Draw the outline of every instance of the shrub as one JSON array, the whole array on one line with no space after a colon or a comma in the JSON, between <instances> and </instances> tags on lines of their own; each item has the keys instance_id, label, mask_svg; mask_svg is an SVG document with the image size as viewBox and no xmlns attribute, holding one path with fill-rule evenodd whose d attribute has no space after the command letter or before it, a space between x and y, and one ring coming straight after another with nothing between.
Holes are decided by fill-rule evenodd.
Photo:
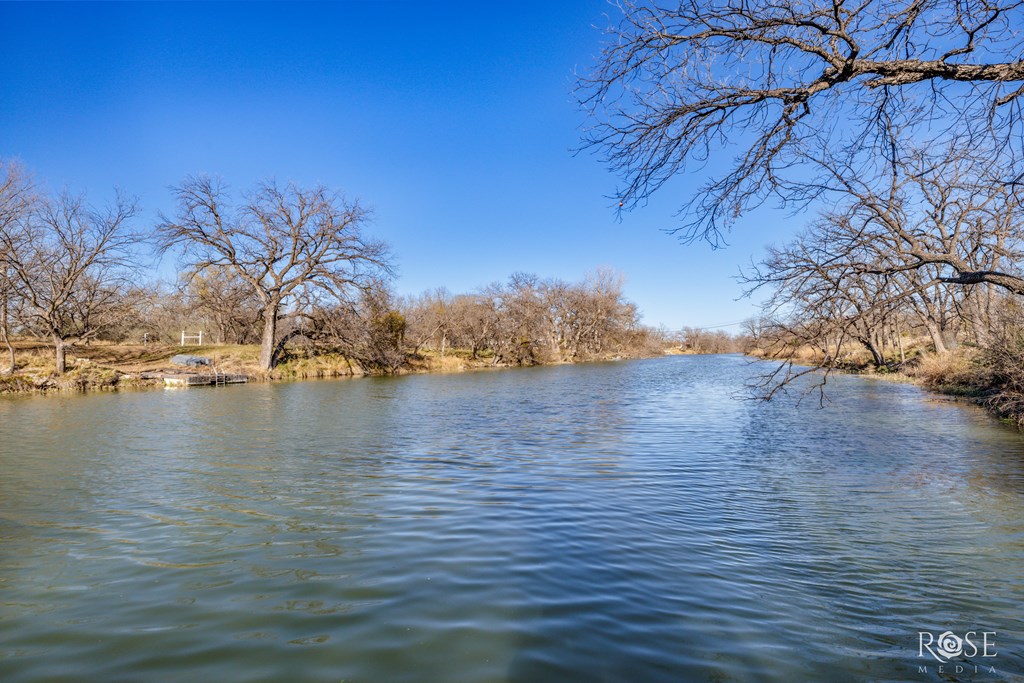
<instances>
[{"instance_id":1,"label":"shrub","mask_svg":"<svg viewBox=\"0 0 1024 683\"><path fill-rule=\"evenodd\" d=\"M974 393L985 384L985 370L976 355L965 349L959 349L943 354L927 353L920 355L908 370L908 374L916 378L929 387L942 389L947 392L953 389L955 393Z\"/></svg>"},{"instance_id":2,"label":"shrub","mask_svg":"<svg viewBox=\"0 0 1024 683\"><path fill-rule=\"evenodd\" d=\"M1014 328L994 338L983 350L982 356L987 372L986 382L989 392L986 402L992 409L1020 426L1024 426L1024 331Z\"/></svg>"}]
</instances>

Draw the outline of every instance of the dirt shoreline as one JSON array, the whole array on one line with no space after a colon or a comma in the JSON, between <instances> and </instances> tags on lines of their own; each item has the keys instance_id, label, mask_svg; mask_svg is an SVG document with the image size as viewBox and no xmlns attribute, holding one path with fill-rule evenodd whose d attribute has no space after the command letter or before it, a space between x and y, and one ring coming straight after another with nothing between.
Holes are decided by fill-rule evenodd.
<instances>
[{"instance_id":1,"label":"dirt shoreline","mask_svg":"<svg viewBox=\"0 0 1024 683\"><path fill-rule=\"evenodd\" d=\"M62 376L55 375L36 365L13 375L0 374L0 395L46 395L127 390L146 390L164 387L163 375L181 375L184 369L170 364L169 357L184 350L175 346L111 346L87 348L92 357L74 356L72 368ZM207 347L183 349L196 355L211 357L218 372L246 374L251 382L277 382L369 376L379 376L385 373L364 370L356 363L336 354L306 356L301 354L293 355L271 372L261 371L256 364L257 346ZM942 384L901 370L879 373L856 367L834 368L829 371L892 382L912 384L944 399L980 407L997 420L1020 429L1024 428L1024 416L1008 415L991 405L980 388L960 383ZM495 364L491 358L472 358L466 353L457 352L443 357L435 355L412 356L406 367L396 374L440 374L509 369L522 366ZM612 355L582 360L536 364L545 366L659 357L666 355L694 355L669 348L662 354ZM770 358L747 353L748 358L771 362ZM103 361L117 355L121 355L120 362L107 363ZM209 370L200 367L198 374ZM814 364L798 363L809 367Z\"/></svg>"},{"instance_id":2,"label":"dirt shoreline","mask_svg":"<svg viewBox=\"0 0 1024 683\"><path fill-rule=\"evenodd\" d=\"M364 369L357 363L337 354L308 355L298 354L291 356L270 372L259 369L256 363L257 346L220 347L210 346L197 348L120 346L112 346L78 349L77 355L69 356L70 369L62 376L46 371L42 363L34 363L12 374L0 374L0 394L58 394L157 388L166 386L162 377L209 373L214 369L221 373L242 374L248 376L250 382L272 382L370 376L380 376L386 373ZM457 352L447 356L427 355L411 356L406 366L395 374L437 374L507 369L521 366L494 363L492 358L472 358ZM212 358L213 366L189 370L169 363L170 356L181 352ZM559 365L620 360L628 358L652 358L660 355L637 355L628 356L612 355L581 360L534 364L538 366Z\"/></svg>"}]
</instances>

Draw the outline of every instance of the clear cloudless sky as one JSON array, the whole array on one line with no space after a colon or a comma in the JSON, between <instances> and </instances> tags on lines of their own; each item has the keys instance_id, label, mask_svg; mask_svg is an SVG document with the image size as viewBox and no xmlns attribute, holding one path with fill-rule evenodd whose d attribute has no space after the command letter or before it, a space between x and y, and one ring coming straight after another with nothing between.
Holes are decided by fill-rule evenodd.
<instances>
[{"instance_id":1,"label":"clear cloudless sky","mask_svg":"<svg viewBox=\"0 0 1024 683\"><path fill-rule=\"evenodd\" d=\"M115 186L141 199L141 228L173 208L168 188L194 172L220 176L236 191L267 177L333 186L375 208L371 232L391 243L400 267L396 290L404 295L443 285L458 294L522 271L576 281L599 265L625 272L627 296L639 304L647 324L711 326L740 321L756 312L733 278L740 266L792 232L794 219L765 210L743 221L730 236L731 247L715 251L705 244L682 245L663 231L679 224L675 212L704 176L699 172L677 179L645 206L617 220L612 199L618 180L592 152L573 153L586 120L573 97L574 79L594 65L615 7L601 0L555 2L115 3L0 3L0 157L20 159L48 188L87 192L93 204L110 200ZM154 266L161 277L173 279L176 264L169 259Z\"/></svg>"}]
</instances>

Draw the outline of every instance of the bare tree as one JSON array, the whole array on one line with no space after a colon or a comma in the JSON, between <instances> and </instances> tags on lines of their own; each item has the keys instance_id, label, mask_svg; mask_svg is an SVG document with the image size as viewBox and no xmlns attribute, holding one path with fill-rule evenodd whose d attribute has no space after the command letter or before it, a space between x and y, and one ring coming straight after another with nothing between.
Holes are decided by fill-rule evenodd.
<instances>
[{"instance_id":1,"label":"bare tree","mask_svg":"<svg viewBox=\"0 0 1024 683\"><path fill-rule=\"evenodd\" d=\"M892 271L931 268L941 281L959 285L990 284L1017 294L1024 294L1024 275L1019 264L1024 252L1024 196L1021 188L999 181L999 168L983 154L949 145L929 150L913 146L900 153L894 152L880 165L883 170L877 177L863 176L831 154L825 153L815 162L838 204L825 215L827 221L846 227L834 237L832 251L845 250L847 259L859 250L872 262L885 257ZM862 264L858 267L869 270L874 267Z\"/></svg>"},{"instance_id":2,"label":"bare tree","mask_svg":"<svg viewBox=\"0 0 1024 683\"><path fill-rule=\"evenodd\" d=\"M736 351L738 346L737 340L726 331L686 326L674 335L680 349L700 354L713 354L732 353Z\"/></svg>"},{"instance_id":3,"label":"bare tree","mask_svg":"<svg viewBox=\"0 0 1024 683\"><path fill-rule=\"evenodd\" d=\"M550 345L551 333L549 312L550 302L544 301L544 283L536 274L517 272L510 276L507 284L494 290L500 301L500 325L495 354L503 362L515 365L530 365L558 359L557 354L553 353Z\"/></svg>"},{"instance_id":4,"label":"bare tree","mask_svg":"<svg viewBox=\"0 0 1024 683\"><path fill-rule=\"evenodd\" d=\"M470 350L471 358L476 360L485 349L496 346L495 334L500 324L499 312L496 306L494 298L483 293L455 296L452 301L450 311L456 343Z\"/></svg>"},{"instance_id":5,"label":"bare tree","mask_svg":"<svg viewBox=\"0 0 1024 683\"><path fill-rule=\"evenodd\" d=\"M357 299L336 304L324 309L320 309L315 317L316 327L311 336L340 350L349 361L355 360L365 369L377 370L389 374L395 374L408 361L405 349L406 318L395 306L394 298L384 282L380 281L373 286L361 291Z\"/></svg>"},{"instance_id":6,"label":"bare tree","mask_svg":"<svg viewBox=\"0 0 1024 683\"><path fill-rule=\"evenodd\" d=\"M38 200L32 181L25 169L19 163L9 162L0 162L0 235L20 233L22 226ZM13 256L10 251L14 244L0 238L0 333L8 354L7 374L13 373L16 367L15 351L11 339L11 310L19 301L10 264Z\"/></svg>"},{"instance_id":7,"label":"bare tree","mask_svg":"<svg viewBox=\"0 0 1024 683\"><path fill-rule=\"evenodd\" d=\"M854 340L868 350L876 367L887 366L886 344L905 361L901 327L915 319L930 337L939 355L956 346L968 312L978 318L986 315L984 302L993 302L996 287L1016 297L1024 292L1024 275L1019 264L1024 251L1024 209L1018 189L996 182L984 161L973 154L950 148L892 156L886 163L889 173L880 180L860 178L826 154L820 162L842 200L796 239L781 247L772 247L766 258L742 277L752 289L768 288L771 293L764 313L776 322L775 354L783 357L798 352L793 342L817 348L819 367L834 367L841 359L844 342ZM975 338L982 341L989 334L975 323ZM793 378L787 373L774 373L785 382Z\"/></svg>"},{"instance_id":8,"label":"bare tree","mask_svg":"<svg viewBox=\"0 0 1024 683\"><path fill-rule=\"evenodd\" d=\"M241 344L254 342L254 330L259 331L260 305L251 285L231 269L221 266L210 266L202 272L186 278L185 293L194 313L215 327L217 343L228 343Z\"/></svg>"},{"instance_id":9,"label":"bare tree","mask_svg":"<svg viewBox=\"0 0 1024 683\"><path fill-rule=\"evenodd\" d=\"M631 332L639 328L639 316L635 304L626 301L623 294L624 276L610 268L602 267L588 274L583 282L572 284L549 282L544 290L551 301L551 323L554 327L557 342L556 351L566 359L584 359L607 353L622 353L632 344Z\"/></svg>"},{"instance_id":10,"label":"bare tree","mask_svg":"<svg viewBox=\"0 0 1024 683\"><path fill-rule=\"evenodd\" d=\"M644 354L650 352L652 343L659 344L653 331L641 326L636 305L626 300L622 291L624 276L606 268L591 273L583 282L571 283L555 279L542 279L533 274L514 273L505 284L492 284L475 295L454 297L450 314L454 341L471 349L474 359L487 346L493 351L495 363L522 365L592 358L604 354Z\"/></svg>"},{"instance_id":11,"label":"bare tree","mask_svg":"<svg viewBox=\"0 0 1024 683\"><path fill-rule=\"evenodd\" d=\"M5 251L9 278L22 302L23 324L50 339L55 349L55 371L60 374L66 371L66 351L69 345L94 338L117 319L125 304L125 293L137 264L136 246L140 237L129 230L129 222L137 212L135 201L119 195L114 204L102 211L87 206L83 197L72 195L65 191L55 198L40 200L24 220L0 227L0 250Z\"/></svg>"},{"instance_id":12,"label":"bare tree","mask_svg":"<svg viewBox=\"0 0 1024 683\"><path fill-rule=\"evenodd\" d=\"M11 312L13 300L13 286L9 280L5 263L0 271L0 334L8 355L8 365L3 374L12 374L16 368L16 356L11 337Z\"/></svg>"},{"instance_id":13,"label":"bare tree","mask_svg":"<svg viewBox=\"0 0 1024 683\"><path fill-rule=\"evenodd\" d=\"M743 0L683 0L677 3L623 2L621 22L614 28L596 70L580 82L580 99L596 123L585 136L585 144L602 152L626 184L618 193L620 208L632 208L677 174L726 154L733 164L706 183L686 207L682 237L716 240L743 211L770 198L800 203L819 195L815 168L807 163L825 149L845 158L852 172L861 175L872 170L871 159L888 152L892 125L910 132L901 140L927 144L951 141L961 149L982 149L1007 163L1010 181L1021 180L1024 77L1024 33L1024 5L1018 0L947 2L937 0L865 1L813 0L750 3Z\"/></svg>"},{"instance_id":14,"label":"bare tree","mask_svg":"<svg viewBox=\"0 0 1024 683\"><path fill-rule=\"evenodd\" d=\"M417 355L422 347L433 346L439 350L441 357L445 355L446 349L453 333L453 323L452 314L453 296L443 287L439 287L407 300L402 304L403 314L407 322L406 338L410 343L413 353Z\"/></svg>"},{"instance_id":15,"label":"bare tree","mask_svg":"<svg viewBox=\"0 0 1024 683\"><path fill-rule=\"evenodd\" d=\"M406 327L405 317L394 307L392 295L384 286L367 291L362 298L362 317L366 322L367 335L359 360L365 365L380 369L389 374L394 374L405 364L407 359L404 349L404 338Z\"/></svg>"},{"instance_id":16,"label":"bare tree","mask_svg":"<svg viewBox=\"0 0 1024 683\"><path fill-rule=\"evenodd\" d=\"M273 369L286 339L278 335L281 321L309 314L299 304L301 296L310 301L322 296L340 300L355 290L368 291L378 278L392 273L386 244L363 236L362 230L370 215L358 202L348 200L320 185L306 190L292 183L282 187L270 180L256 188L238 210L232 209L226 188L220 183L202 176L189 178L173 190L178 205L174 218L162 216L157 229L163 250L180 247L190 272L198 274L216 266L229 269L249 285L260 302L263 324L259 362L262 369Z\"/></svg>"}]
</instances>

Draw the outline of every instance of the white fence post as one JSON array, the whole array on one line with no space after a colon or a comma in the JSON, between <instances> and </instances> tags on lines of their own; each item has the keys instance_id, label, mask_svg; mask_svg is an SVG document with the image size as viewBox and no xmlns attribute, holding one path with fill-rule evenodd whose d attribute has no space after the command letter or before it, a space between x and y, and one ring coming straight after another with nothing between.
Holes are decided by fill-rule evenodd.
<instances>
[{"instance_id":1,"label":"white fence post","mask_svg":"<svg viewBox=\"0 0 1024 683\"><path fill-rule=\"evenodd\" d=\"M182 330L181 337L181 346L192 345L203 345L203 331L200 330L197 334L186 334L186 330Z\"/></svg>"}]
</instances>

